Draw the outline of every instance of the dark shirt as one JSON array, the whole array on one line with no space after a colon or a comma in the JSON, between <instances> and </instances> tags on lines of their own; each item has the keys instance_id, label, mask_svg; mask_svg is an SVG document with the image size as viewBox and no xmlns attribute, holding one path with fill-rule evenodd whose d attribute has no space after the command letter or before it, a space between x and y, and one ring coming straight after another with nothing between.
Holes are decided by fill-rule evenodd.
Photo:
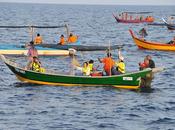
<instances>
[{"instance_id":1,"label":"dark shirt","mask_svg":"<svg viewBox=\"0 0 175 130\"><path fill-rule=\"evenodd\" d=\"M155 64L153 60L149 60L149 68L155 68Z\"/></svg>"}]
</instances>

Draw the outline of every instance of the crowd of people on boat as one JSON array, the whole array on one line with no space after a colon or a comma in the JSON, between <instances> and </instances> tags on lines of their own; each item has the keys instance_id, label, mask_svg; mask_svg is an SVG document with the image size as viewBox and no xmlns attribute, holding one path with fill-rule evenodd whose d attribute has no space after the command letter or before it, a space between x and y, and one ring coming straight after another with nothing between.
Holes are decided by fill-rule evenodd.
<instances>
[{"instance_id":1,"label":"crowd of people on boat","mask_svg":"<svg viewBox=\"0 0 175 130\"><path fill-rule=\"evenodd\" d=\"M100 59L99 57L98 59L100 63L103 63L103 71L101 72L96 70L98 69L94 67L94 62L93 60L87 61L89 62L84 62L82 67L76 66L76 69L80 70L82 73L82 75L89 76L106 76L117 75L124 74L126 71L126 66L124 61L124 57L121 55L121 51L119 49L118 54L118 61L116 61L112 58L112 54L109 52L108 52L106 57ZM139 62L139 70L142 70L148 68L155 68L155 63L150 55L147 55L144 59L143 63L141 62Z\"/></svg>"},{"instance_id":2,"label":"crowd of people on boat","mask_svg":"<svg viewBox=\"0 0 175 130\"><path fill-rule=\"evenodd\" d=\"M57 41L58 43L56 44L60 45L64 45L68 43L74 43L78 41L78 36L77 35L73 35L73 33L70 33L70 34L67 39L67 41L65 38L63 34L59 37L59 41ZM43 39L41 35L38 33L37 34L37 35L34 39L33 41L35 45L42 44L43 43Z\"/></svg>"},{"instance_id":3,"label":"crowd of people on boat","mask_svg":"<svg viewBox=\"0 0 175 130\"><path fill-rule=\"evenodd\" d=\"M126 66L124 60L124 58L121 53L121 51L119 48L118 53L118 61L116 61L112 58L112 54L109 52L107 52L107 56L103 58L98 58L98 61L101 63L103 63L103 71L101 72L97 71L97 69L98 67L95 68L94 65L94 60L91 60L84 62L82 67L78 66L76 66L76 69L81 71L82 73L82 75L89 76L105 76L118 75L123 74L126 72L125 67ZM41 63L38 57L38 53L37 50L34 45L34 41L31 41L28 45L28 54L27 52L28 62L26 68L26 69L41 73L45 72L45 69L43 68ZM150 55L148 55L144 58L144 62L142 64L140 61L139 66L139 70L142 70L148 68L155 68L155 64Z\"/></svg>"},{"instance_id":4,"label":"crowd of people on boat","mask_svg":"<svg viewBox=\"0 0 175 130\"><path fill-rule=\"evenodd\" d=\"M79 70L81 70L82 74L88 76L108 76L115 75L124 74L125 72L125 67L124 58L121 54L120 49L118 52L118 61L116 61L112 58L112 54L109 52L107 52L107 56L103 58L98 58L98 61L104 65L103 68L104 71L102 72L97 72L97 69L98 67L95 68L94 66L94 62L93 60L87 61L89 62L84 62L82 67L75 66Z\"/></svg>"},{"instance_id":5,"label":"crowd of people on boat","mask_svg":"<svg viewBox=\"0 0 175 130\"><path fill-rule=\"evenodd\" d=\"M130 20L130 21L134 20L132 21L136 20L140 21L153 22L154 21L154 17L152 16L147 16L145 17L141 15L136 15L135 17L132 15L126 12L124 12L120 14L119 13L118 18L121 20Z\"/></svg>"},{"instance_id":6,"label":"crowd of people on boat","mask_svg":"<svg viewBox=\"0 0 175 130\"><path fill-rule=\"evenodd\" d=\"M126 70L125 69L125 65L124 58L121 53L121 51L119 48L118 53L118 61L116 61L112 58L112 54L109 52L107 52L107 56L103 58L98 58L98 61L104 65L103 68L104 71L99 73L99 71L97 74L97 68L94 68L94 60L91 60L87 62L84 62L82 67L78 66L75 67L82 72L82 75L91 76L107 76L124 74ZM45 70L42 66L40 61L38 57L38 53L36 48L35 47L36 44L42 44L43 42L42 38L39 33L38 33L35 39L28 44L27 45L28 51L27 55L28 59L28 63L27 64L26 69L38 72L45 72ZM143 63L140 62L139 65L139 69L142 70L146 68L155 68L155 64L150 55L147 55L144 59ZM78 38L78 37L70 33L70 34L67 41L70 42L76 42ZM139 32L140 34L143 38L148 35L144 27ZM62 45L66 44L65 43L64 35L60 35L60 40L58 44ZM174 38L171 42L175 43L175 36Z\"/></svg>"},{"instance_id":7,"label":"crowd of people on boat","mask_svg":"<svg viewBox=\"0 0 175 130\"><path fill-rule=\"evenodd\" d=\"M70 34L67 40L65 40L65 38L63 34L60 36L60 39L58 43L60 45L64 45L68 43L73 43L77 42L78 38L78 36L74 35L72 34L74 33L70 33Z\"/></svg>"}]
</instances>

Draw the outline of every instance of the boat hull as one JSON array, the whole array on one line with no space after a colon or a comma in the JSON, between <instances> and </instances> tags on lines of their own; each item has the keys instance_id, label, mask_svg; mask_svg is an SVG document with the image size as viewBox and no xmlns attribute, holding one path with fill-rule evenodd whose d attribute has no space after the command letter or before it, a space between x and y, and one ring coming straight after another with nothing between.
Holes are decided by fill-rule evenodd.
<instances>
[{"instance_id":1,"label":"boat hull","mask_svg":"<svg viewBox=\"0 0 175 130\"><path fill-rule=\"evenodd\" d=\"M109 76L103 76L99 77L99 76L94 77L86 76L65 75L58 74L44 73L40 73L28 70L15 66L13 62L10 61L5 59L6 60L3 59L5 63L9 68L17 77L20 80L24 82L34 83L39 84L56 85L67 86L108 86L113 86L118 88L131 89L139 89L141 85L141 82L142 80L148 78L146 77L152 73L152 71L151 69L147 69L142 71L131 73L121 75ZM146 87L150 87L150 85L148 86L143 86Z\"/></svg>"},{"instance_id":2,"label":"boat hull","mask_svg":"<svg viewBox=\"0 0 175 130\"><path fill-rule=\"evenodd\" d=\"M167 24L167 28L170 30L175 30L175 25Z\"/></svg>"},{"instance_id":3,"label":"boat hull","mask_svg":"<svg viewBox=\"0 0 175 130\"><path fill-rule=\"evenodd\" d=\"M114 17L118 23L151 23L155 21L140 20L131 20L127 19L129 20L120 19L116 16L114 14Z\"/></svg>"},{"instance_id":4,"label":"boat hull","mask_svg":"<svg viewBox=\"0 0 175 130\"><path fill-rule=\"evenodd\" d=\"M160 43L156 42L147 41L143 39L141 39L135 36L135 34L131 31L133 30L129 30L130 33L132 37L134 42L139 48L144 49L154 50L167 51L175 51L175 45L173 44Z\"/></svg>"},{"instance_id":5,"label":"boat hull","mask_svg":"<svg viewBox=\"0 0 175 130\"><path fill-rule=\"evenodd\" d=\"M70 50L68 49L72 48L78 51L103 51L109 49L109 46L92 46L78 45L74 44L64 45L50 44L42 44L37 46L51 48L65 50ZM112 45L114 46L110 46L110 50L117 49L122 47L122 45Z\"/></svg>"},{"instance_id":6,"label":"boat hull","mask_svg":"<svg viewBox=\"0 0 175 130\"><path fill-rule=\"evenodd\" d=\"M13 55L27 55L28 50L24 48L24 46L11 45L5 44L1 44L0 49L0 54ZM50 56L58 55L62 56L60 55L64 55L66 56L70 54L70 51L66 50L54 49L42 47L36 47L38 51L38 54L41 55L49 55L47 56L51 55Z\"/></svg>"}]
</instances>

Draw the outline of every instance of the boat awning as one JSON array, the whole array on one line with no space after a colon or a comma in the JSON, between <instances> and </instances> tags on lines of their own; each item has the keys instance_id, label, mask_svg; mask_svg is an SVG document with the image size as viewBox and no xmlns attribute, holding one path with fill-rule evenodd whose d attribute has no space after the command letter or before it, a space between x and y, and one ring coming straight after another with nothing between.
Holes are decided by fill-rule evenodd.
<instances>
[{"instance_id":1,"label":"boat awning","mask_svg":"<svg viewBox=\"0 0 175 130\"><path fill-rule=\"evenodd\" d=\"M124 12L122 13L134 14L145 14L154 13L152 12Z\"/></svg>"},{"instance_id":2,"label":"boat awning","mask_svg":"<svg viewBox=\"0 0 175 130\"><path fill-rule=\"evenodd\" d=\"M62 28L68 26L66 25L62 25L56 26L58 25L52 26L48 26L50 25L47 26L48 25L45 26L41 26L33 25L31 26L27 25L18 26L8 25L10 26L6 25L1 25L0 28Z\"/></svg>"}]
</instances>

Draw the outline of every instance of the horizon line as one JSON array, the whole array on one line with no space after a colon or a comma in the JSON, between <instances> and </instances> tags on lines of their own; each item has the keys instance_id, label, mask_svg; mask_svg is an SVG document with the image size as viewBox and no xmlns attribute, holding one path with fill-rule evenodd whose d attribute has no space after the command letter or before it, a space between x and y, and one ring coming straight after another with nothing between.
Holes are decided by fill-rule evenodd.
<instances>
[{"instance_id":1,"label":"horizon line","mask_svg":"<svg viewBox=\"0 0 175 130\"><path fill-rule=\"evenodd\" d=\"M111 4L113 3L107 4L103 3L99 4L95 3L89 4L91 3L85 4L87 3L63 3L49 2L42 2L44 3L38 2L2 2L4 1L0 2L0 3L4 3L17 4L50 4L65 5L113 5L128 6L175 6L175 4Z\"/></svg>"}]
</instances>

